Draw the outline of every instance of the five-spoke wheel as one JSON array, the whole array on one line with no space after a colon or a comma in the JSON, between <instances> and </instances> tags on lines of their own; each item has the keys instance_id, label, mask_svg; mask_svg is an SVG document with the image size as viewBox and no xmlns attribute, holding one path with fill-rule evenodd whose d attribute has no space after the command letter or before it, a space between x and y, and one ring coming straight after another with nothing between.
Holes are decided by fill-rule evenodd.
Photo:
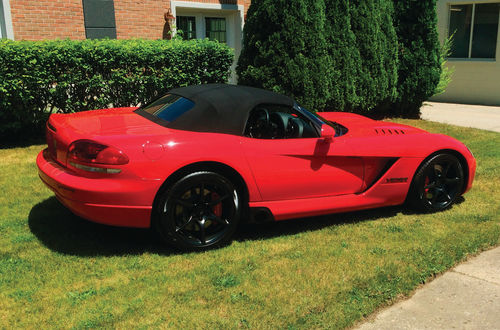
<instances>
[{"instance_id":1,"label":"five-spoke wheel","mask_svg":"<svg viewBox=\"0 0 500 330\"><path fill-rule=\"evenodd\" d=\"M430 212L443 210L452 204L462 192L464 184L464 172L460 161L453 155L446 153L442 153L434 156L425 162L419 169L414 178L409 196L409 200L413 206L420 210Z\"/></svg>"},{"instance_id":2,"label":"five-spoke wheel","mask_svg":"<svg viewBox=\"0 0 500 330\"><path fill-rule=\"evenodd\" d=\"M185 250L198 250L223 244L229 241L237 226L240 216L240 195L236 187L226 178L218 173L210 172L196 172L185 176L170 187L162 196L161 209L157 222L157 227L164 238L178 248Z\"/></svg>"}]
</instances>

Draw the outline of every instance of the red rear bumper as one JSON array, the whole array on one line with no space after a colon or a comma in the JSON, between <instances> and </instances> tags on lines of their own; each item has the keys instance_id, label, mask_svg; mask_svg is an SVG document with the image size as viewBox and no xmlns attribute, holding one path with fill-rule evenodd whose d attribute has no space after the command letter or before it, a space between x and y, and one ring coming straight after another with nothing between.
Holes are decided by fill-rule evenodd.
<instances>
[{"instance_id":1,"label":"red rear bumper","mask_svg":"<svg viewBox=\"0 0 500 330\"><path fill-rule=\"evenodd\" d=\"M46 149L38 153L37 164L41 180L53 191L60 202L77 215L94 222L118 226L148 228L150 224L152 202L158 183L149 183L140 179L134 180L121 180L117 177L93 179L79 176L55 162ZM137 201L141 201L145 205L136 205ZM148 199L151 203L145 203Z\"/></svg>"}]
</instances>

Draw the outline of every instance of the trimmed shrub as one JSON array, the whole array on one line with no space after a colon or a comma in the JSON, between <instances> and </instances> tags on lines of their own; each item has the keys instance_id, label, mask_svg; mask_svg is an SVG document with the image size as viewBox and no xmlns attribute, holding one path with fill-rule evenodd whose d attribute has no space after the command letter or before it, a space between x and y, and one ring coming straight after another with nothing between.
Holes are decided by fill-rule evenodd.
<instances>
[{"instance_id":1,"label":"trimmed shrub","mask_svg":"<svg viewBox=\"0 0 500 330\"><path fill-rule=\"evenodd\" d=\"M396 33L392 24L391 20L393 12L392 0L351 0L351 28L356 37L356 45L361 57L361 68L355 78L355 82L360 103L352 108L358 112L369 112L375 108L379 108L394 101L396 97L397 71L397 40Z\"/></svg>"},{"instance_id":2,"label":"trimmed shrub","mask_svg":"<svg viewBox=\"0 0 500 330\"><path fill-rule=\"evenodd\" d=\"M356 82L361 63L361 57L356 44L356 37L351 28L351 22L349 0L325 0L326 8L325 36L327 43L327 49L331 67L329 72L330 96L327 102L326 109L333 110L343 110L347 111L356 108L360 108L361 100L358 94Z\"/></svg>"},{"instance_id":3,"label":"trimmed shrub","mask_svg":"<svg viewBox=\"0 0 500 330\"><path fill-rule=\"evenodd\" d=\"M392 24L392 0L338 0L326 0L326 16L327 20L325 32L328 43L328 52L330 57L331 69L330 83L332 87L327 109L359 112L365 114L374 108L390 103L396 98L397 67L397 40L395 31Z\"/></svg>"},{"instance_id":4,"label":"trimmed shrub","mask_svg":"<svg viewBox=\"0 0 500 330\"><path fill-rule=\"evenodd\" d=\"M2 40L0 44L0 137L4 138L16 134L39 133L49 114L56 111L66 113L93 109L136 105L147 102L168 90L175 87L204 83L226 82L229 76L233 55L231 49L224 44L206 40L179 41L151 40L86 40L82 41L64 40L35 42Z\"/></svg>"},{"instance_id":5,"label":"trimmed shrub","mask_svg":"<svg viewBox=\"0 0 500 330\"><path fill-rule=\"evenodd\" d=\"M244 31L244 43L237 70L241 83L277 91L293 96L305 106L315 110L351 111L373 116L392 116L417 117L422 102L433 94L439 81L440 72L439 49L436 26L435 0L410 0L406 1L386 0L302 0L292 1L254 0L250 6Z\"/></svg>"},{"instance_id":6,"label":"trimmed shrub","mask_svg":"<svg viewBox=\"0 0 500 330\"><path fill-rule=\"evenodd\" d=\"M436 0L414 0L398 1L394 0L394 25L398 36L399 52L398 85L398 97L391 110L390 114L406 117L419 117L419 109L424 101L433 95L439 82L441 73L440 56L440 47L437 30L437 18L435 8Z\"/></svg>"},{"instance_id":7,"label":"trimmed shrub","mask_svg":"<svg viewBox=\"0 0 500 330\"><path fill-rule=\"evenodd\" d=\"M329 73L330 67L326 41L324 36L325 14L324 0L253 0L247 14L247 18L244 30L244 42L237 68L239 84L263 88L288 95L293 97L304 106L312 110L320 110L324 108L329 96Z\"/></svg>"}]
</instances>

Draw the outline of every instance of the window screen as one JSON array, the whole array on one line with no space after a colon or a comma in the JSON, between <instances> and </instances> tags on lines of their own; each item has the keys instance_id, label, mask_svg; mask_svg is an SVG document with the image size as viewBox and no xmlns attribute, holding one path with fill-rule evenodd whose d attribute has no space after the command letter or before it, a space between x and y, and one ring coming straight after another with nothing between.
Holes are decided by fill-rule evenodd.
<instances>
[{"instance_id":1,"label":"window screen","mask_svg":"<svg viewBox=\"0 0 500 330\"><path fill-rule=\"evenodd\" d=\"M177 16L176 20L177 30L181 30L183 39L187 40L196 39L196 22L195 17L181 16Z\"/></svg>"},{"instance_id":2,"label":"window screen","mask_svg":"<svg viewBox=\"0 0 500 330\"><path fill-rule=\"evenodd\" d=\"M206 37L210 39L217 40L220 42L225 43L226 41L226 22L225 18L206 18Z\"/></svg>"},{"instance_id":3,"label":"window screen","mask_svg":"<svg viewBox=\"0 0 500 330\"><path fill-rule=\"evenodd\" d=\"M114 0L83 0L84 22L85 26L86 36L89 39L95 39L109 37L107 38L116 39L116 27L114 5Z\"/></svg>"}]
</instances>

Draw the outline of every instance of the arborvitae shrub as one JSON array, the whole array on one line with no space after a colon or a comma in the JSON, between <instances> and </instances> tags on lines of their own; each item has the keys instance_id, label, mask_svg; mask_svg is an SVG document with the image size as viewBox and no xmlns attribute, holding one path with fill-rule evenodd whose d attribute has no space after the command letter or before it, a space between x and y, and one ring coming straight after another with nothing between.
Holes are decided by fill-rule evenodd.
<instances>
[{"instance_id":1,"label":"arborvitae shrub","mask_svg":"<svg viewBox=\"0 0 500 330\"><path fill-rule=\"evenodd\" d=\"M396 34L391 20L392 10L392 0L365 0L337 1L329 0L326 8L329 27L326 31L330 50L331 62L335 64L333 70L340 73L332 76L332 85L336 85L342 89L336 91L338 96L343 96L344 102L343 110L360 112L365 114L374 108L393 101L396 96L397 68L397 43ZM336 100L332 98L330 103L334 105ZM345 80L339 83L338 79Z\"/></svg>"},{"instance_id":2,"label":"arborvitae shrub","mask_svg":"<svg viewBox=\"0 0 500 330\"><path fill-rule=\"evenodd\" d=\"M325 109L330 110L350 111L354 109L361 109L361 105L363 101L357 86L358 75L361 69L361 58L360 53L356 45L356 37L351 28L351 18L350 13L349 0L325 0L326 8L325 36L327 43L327 49L331 67L329 71L330 88L330 96Z\"/></svg>"},{"instance_id":3,"label":"arborvitae shrub","mask_svg":"<svg viewBox=\"0 0 500 330\"><path fill-rule=\"evenodd\" d=\"M323 110L329 97L329 72L330 68L326 42L324 37L325 9L323 0L253 0L248 12L244 30L244 42L237 69L240 84L264 88L292 96L304 106L313 110Z\"/></svg>"},{"instance_id":4,"label":"arborvitae shrub","mask_svg":"<svg viewBox=\"0 0 500 330\"><path fill-rule=\"evenodd\" d=\"M439 79L439 46L437 42L435 0L410 0L406 1L388 0L297 0L292 1L278 0L253 0L248 12L244 33L244 43L237 70L240 83L278 91L295 97L306 106L316 110L352 111L375 116L415 116L423 100L431 96ZM320 10L325 5L324 15Z\"/></svg>"},{"instance_id":5,"label":"arborvitae shrub","mask_svg":"<svg viewBox=\"0 0 500 330\"><path fill-rule=\"evenodd\" d=\"M435 8L436 0L410 0L400 1L394 0L394 24L398 36L399 50L398 89L398 98L390 110L391 115L407 117L418 117L421 103L433 95L440 78L441 69L440 64L440 48L437 30L437 18Z\"/></svg>"}]
</instances>

